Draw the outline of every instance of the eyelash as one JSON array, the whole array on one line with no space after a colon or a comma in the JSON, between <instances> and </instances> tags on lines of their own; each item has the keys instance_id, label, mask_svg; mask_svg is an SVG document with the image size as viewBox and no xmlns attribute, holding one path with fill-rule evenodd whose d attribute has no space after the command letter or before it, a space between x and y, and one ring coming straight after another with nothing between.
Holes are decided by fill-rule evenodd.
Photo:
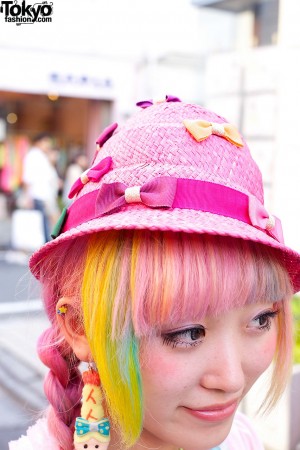
<instances>
[{"instance_id":1,"label":"eyelash","mask_svg":"<svg viewBox=\"0 0 300 450\"><path fill-rule=\"evenodd\" d=\"M251 320L256 321L262 319L266 319L266 323L263 325L261 325L257 328L260 330L270 330L272 324L272 320L278 315L279 311L277 310L273 310L271 311L267 311L260 314L253 319Z\"/></svg>"},{"instance_id":2,"label":"eyelash","mask_svg":"<svg viewBox=\"0 0 300 450\"><path fill-rule=\"evenodd\" d=\"M205 327L201 326L194 326L194 327L162 334L163 344L171 346L173 348L180 346L184 348L194 347L202 343L206 333ZM252 321L266 321L266 324L259 325L258 329L259 331L270 330L272 324L272 320L278 315L279 311L277 310L267 311L260 314L253 318ZM203 333L202 338L197 337L193 340L192 333ZM189 335L193 342L188 342L183 339L186 337Z\"/></svg>"},{"instance_id":3,"label":"eyelash","mask_svg":"<svg viewBox=\"0 0 300 450\"><path fill-rule=\"evenodd\" d=\"M202 342L206 332L204 326L195 326L190 328L189 328L168 333L162 335L163 343L165 345L169 345L173 347L171 348L176 348L177 346L181 346L185 348L190 347L194 347L198 345ZM200 333L204 334L200 338L196 337L194 340L192 334L193 332ZM188 342L182 339L189 335L193 342Z\"/></svg>"}]
</instances>

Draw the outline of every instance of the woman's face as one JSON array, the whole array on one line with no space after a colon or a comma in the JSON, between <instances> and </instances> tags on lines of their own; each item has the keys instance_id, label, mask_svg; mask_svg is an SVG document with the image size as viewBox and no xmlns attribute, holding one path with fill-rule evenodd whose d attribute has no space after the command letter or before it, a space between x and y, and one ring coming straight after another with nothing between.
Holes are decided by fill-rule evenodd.
<instances>
[{"instance_id":1,"label":"woman's face","mask_svg":"<svg viewBox=\"0 0 300 450\"><path fill-rule=\"evenodd\" d=\"M273 304L258 303L223 313L217 317L207 317L202 320L184 321L171 326L166 323L158 335L141 342L141 368L144 396L144 428L138 445L152 448L175 449L182 447L186 450L207 450L221 443L229 433L235 412L240 402L256 380L269 366L273 358L276 346L277 331L275 319L277 312Z\"/></svg>"}]
</instances>

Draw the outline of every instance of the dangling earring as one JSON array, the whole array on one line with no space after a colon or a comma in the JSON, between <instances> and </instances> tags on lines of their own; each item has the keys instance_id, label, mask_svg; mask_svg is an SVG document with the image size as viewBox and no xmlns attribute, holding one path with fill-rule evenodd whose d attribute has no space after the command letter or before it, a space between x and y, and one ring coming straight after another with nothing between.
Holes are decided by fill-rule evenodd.
<instances>
[{"instance_id":1,"label":"dangling earring","mask_svg":"<svg viewBox=\"0 0 300 450\"><path fill-rule=\"evenodd\" d=\"M96 443L102 443L101 449L104 449L103 444L107 443L105 450L108 447L110 439L110 424L108 419L104 417L104 412L102 404L103 397L100 385L100 380L98 372L89 365L88 370L83 372L82 376L84 385L82 393L82 398L81 417L76 417L74 439L74 449L79 450L93 446L92 448L98 448Z\"/></svg>"}]
</instances>

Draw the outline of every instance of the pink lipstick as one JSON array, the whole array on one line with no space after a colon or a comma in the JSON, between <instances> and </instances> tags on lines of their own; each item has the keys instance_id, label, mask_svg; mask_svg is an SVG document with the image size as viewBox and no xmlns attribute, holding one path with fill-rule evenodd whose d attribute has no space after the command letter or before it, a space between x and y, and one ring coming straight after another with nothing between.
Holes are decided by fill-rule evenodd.
<instances>
[{"instance_id":1,"label":"pink lipstick","mask_svg":"<svg viewBox=\"0 0 300 450\"><path fill-rule=\"evenodd\" d=\"M206 406L200 409L184 408L195 417L205 421L211 422L215 422L224 420L228 418L234 414L238 404L237 400L233 402L224 404L218 404L214 405Z\"/></svg>"}]
</instances>

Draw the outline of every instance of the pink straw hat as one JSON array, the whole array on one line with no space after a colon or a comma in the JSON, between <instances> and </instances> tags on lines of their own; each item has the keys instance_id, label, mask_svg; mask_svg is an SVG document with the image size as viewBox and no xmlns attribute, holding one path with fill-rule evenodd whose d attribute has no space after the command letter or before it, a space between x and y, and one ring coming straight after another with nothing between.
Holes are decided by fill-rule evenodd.
<instances>
[{"instance_id":1,"label":"pink straw hat","mask_svg":"<svg viewBox=\"0 0 300 450\"><path fill-rule=\"evenodd\" d=\"M76 237L105 230L118 229L143 229L193 233L204 233L235 237L260 243L278 249L278 254L289 273L295 292L300 291L300 255L284 245L280 220L268 213L264 206L262 176L250 153L249 148L234 126L218 115L200 106L181 102L175 97L167 96L165 101L154 104L150 101L138 103L141 109L119 129L116 123L107 128L97 141L98 147L92 167L86 171L71 189L70 196L75 198L71 206L65 211L57 228L55 239L47 243L30 258L30 267L35 276L39 276L39 262L57 246Z\"/></svg>"}]
</instances>

